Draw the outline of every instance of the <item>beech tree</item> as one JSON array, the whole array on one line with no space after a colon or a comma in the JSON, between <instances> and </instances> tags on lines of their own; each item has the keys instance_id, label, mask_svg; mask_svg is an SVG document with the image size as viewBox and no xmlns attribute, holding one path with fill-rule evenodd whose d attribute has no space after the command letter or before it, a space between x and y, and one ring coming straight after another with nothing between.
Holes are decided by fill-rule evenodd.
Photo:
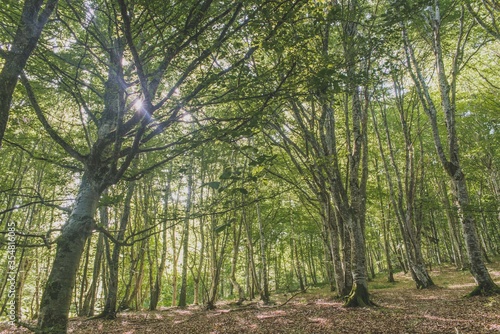
<instances>
[{"instance_id":1,"label":"beech tree","mask_svg":"<svg viewBox=\"0 0 500 334\"><path fill-rule=\"evenodd\" d=\"M193 304L212 310L223 300L245 307L256 302L266 304L283 294L324 288L350 306L371 306L368 281L383 273L390 281L413 278L419 289L433 286L432 267L451 264L460 269L470 266L478 287L471 294L497 293L486 266L500 254L499 189L498 63L495 12L492 1L471 1L467 3L345 0L339 1L189 1L91 0L81 2L59 1L20 74L22 86L15 90L0 161L0 263L8 265L11 258L6 250L9 226L16 225L15 311L18 321L37 321L40 333L65 333L70 315L116 318L125 309L132 311ZM1 9L0 47L6 64L23 7L10 0ZM0 317L5 316L10 300L7 271L0 271ZM48 6L39 1L38 19Z\"/></svg>"},{"instance_id":2,"label":"beech tree","mask_svg":"<svg viewBox=\"0 0 500 334\"><path fill-rule=\"evenodd\" d=\"M396 158L396 149L393 137L390 133L387 114L390 112L384 102L380 103L377 112L380 116L385 134L381 134L379 130L379 123L374 108L372 112L373 127L375 131L390 194L391 202L395 210L396 217L403 237L407 259L412 277L416 284L417 288L429 288L434 284L426 269L425 263L422 251L422 221L416 217L416 211L418 191L417 175L419 170L423 170L422 155L420 165L417 161L412 130L415 124L411 124L413 119L417 119L415 103L411 101L409 106L406 105L400 76L402 71L394 70L393 75L393 92L404 145L404 172L400 171ZM383 146L382 136L384 136L387 147L387 158Z\"/></svg>"},{"instance_id":3,"label":"beech tree","mask_svg":"<svg viewBox=\"0 0 500 334\"><path fill-rule=\"evenodd\" d=\"M312 72L306 85L302 90L312 92L304 97L294 95L289 98L288 109L282 110L285 115L274 129L284 138L282 142L270 139L285 150L291 158L299 172L311 177L308 183L321 204L321 212L330 243L338 293L342 296L348 293L346 306L360 306L371 305L369 298L366 273L365 240L366 188L368 177L368 151L367 118L369 89L368 78L371 74L372 57L369 49L364 50L360 45L370 38L370 27L374 21L366 20L367 29L359 32L358 23L366 13L361 12L362 4L356 1L347 1L317 8L316 20L309 29L315 29L314 25L320 25L316 28L322 39L313 39L305 32L308 38L304 44L304 48L312 46L317 53L317 57L300 59L300 71ZM334 45L342 45L342 52L335 51ZM346 162L339 158L344 155L348 155ZM304 166L309 166L310 171L304 171ZM340 255L340 248L344 249L344 255ZM340 146L339 142L345 142L345 146Z\"/></svg>"},{"instance_id":4,"label":"beech tree","mask_svg":"<svg viewBox=\"0 0 500 334\"><path fill-rule=\"evenodd\" d=\"M414 83L423 108L429 117L435 146L438 158L453 185L454 202L458 211L470 264L470 270L478 286L469 295L499 293L500 289L493 281L483 261L480 241L477 233L475 219L470 207L470 198L465 174L462 168L461 155L459 151L458 136L456 125L456 88L461 68L467 60L465 53L469 38L469 33L472 28L465 18L464 7L460 10L458 36L450 69L445 68L442 28L445 22L441 13L445 10L442 4L436 0L433 5L426 8L425 24L431 33L430 47L433 52L439 90L439 101L444 117L446 128L445 132L447 140L447 146L443 145L441 138L441 134L438 124L438 107L431 95L428 83L424 77L422 67L415 54L415 49L409 34L406 21L401 23L401 27L407 66Z\"/></svg>"},{"instance_id":5,"label":"beech tree","mask_svg":"<svg viewBox=\"0 0 500 334\"><path fill-rule=\"evenodd\" d=\"M257 48L253 46L230 53L222 52L224 46L242 31L268 4L247 7L240 3L234 6L232 2L214 4L209 1L178 4L171 10L166 9L163 2L127 2L121 0L86 2L81 4L65 3L68 16L61 19L60 25L66 39L63 48L44 54L44 59L62 84L57 87L73 100L76 113L69 114L81 121L83 141L75 145L56 129L46 115L47 104L40 101L34 80L27 76L22 78L30 103L45 130L81 167L80 186L68 220L58 238L56 254L42 299L38 324L40 332L61 333L66 331L68 313L77 272L86 241L95 227L94 217L102 192L122 179L138 154L160 150L168 150L165 156L144 169L151 169L168 161L203 138L189 143L185 138L165 144L159 136L174 126L187 105L228 73L242 65ZM275 20L269 16L268 21L272 26L267 31L271 35L297 3L290 3ZM214 98L225 93L217 92Z\"/></svg>"}]
</instances>

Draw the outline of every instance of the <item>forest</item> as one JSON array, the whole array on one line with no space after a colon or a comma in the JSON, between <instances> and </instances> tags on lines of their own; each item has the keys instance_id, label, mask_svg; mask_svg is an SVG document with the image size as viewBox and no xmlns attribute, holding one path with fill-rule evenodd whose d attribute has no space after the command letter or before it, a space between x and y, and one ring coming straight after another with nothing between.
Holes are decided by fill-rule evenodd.
<instances>
[{"instance_id":1,"label":"forest","mask_svg":"<svg viewBox=\"0 0 500 334\"><path fill-rule=\"evenodd\" d=\"M0 0L0 331L48 333L361 333L498 332L500 324L500 268L500 2L490 0ZM438 327L445 311L457 317L448 327ZM126 331L122 320L142 322L142 329ZM419 318L411 319L407 304L421 305ZM473 311L490 313L475 325ZM245 321L253 316L263 327Z\"/></svg>"}]
</instances>

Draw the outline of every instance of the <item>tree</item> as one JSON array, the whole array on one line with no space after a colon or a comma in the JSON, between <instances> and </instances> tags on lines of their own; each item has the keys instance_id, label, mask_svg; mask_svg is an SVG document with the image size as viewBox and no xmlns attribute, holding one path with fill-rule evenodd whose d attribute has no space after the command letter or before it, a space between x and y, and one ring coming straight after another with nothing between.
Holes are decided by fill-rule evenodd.
<instances>
[{"instance_id":1,"label":"tree","mask_svg":"<svg viewBox=\"0 0 500 334\"><path fill-rule=\"evenodd\" d=\"M159 10L159 3L138 4L120 2L98 2L83 4L79 7L68 5L74 16L67 22L68 34L80 41L79 45L83 50L75 67L69 58L68 63L58 64L56 58L50 60L55 71L65 77L68 92L84 110L89 123L83 122L87 147L74 147L57 132L46 117L35 90L27 76L23 81L32 106L45 129L66 152L82 166L81 182L72 212L58 240L55 260L41 302L41 314L38 322L41 332L65 332L72 291L83 248L94 227L94 214L103 191L121 179L140 150L144 146L175 123L185 105L195 98L199 93L249 56L244 54L229 68L214 68L215 63L210 58L228 39L248 23L246 19L237 20L243 16L243 5L212 6L212 1L192 4L187 16L183 15L172 17L170 12ZM103 90L93 84L97 81L85 82L93 70L81 68L90 65L89 61L99 61L94 66L107 72ZM88 88L103 100L85 101L83 91ZM213 70L208 74L199 70L211 64ZM95 103L103 108L101 113L88 106ZM88 43L89 38L101 48L96 50ZM163 149L155 143L148 150ZM159 164L169 160L178 153L174 152ZM175 95L182 86L182 93L178 99ZM180 71L175 70L181 60L183 64ZM126 67L125 60L133 63L133 67ZM62 54L47 57L73 57ZM160 89L167 91L157 99ZM176 30L170 30L169 25L180 27ZM196 72L198 80L190 80ZM163 30L170 31L168 36L164 35ZM192 47L199 39L198 48ZM113 9L105 12L106 5ZM158 21L162 24L146 25ZM144 43L148 40L156 44ZM94 76L91 80L100 80Z\"/></svg>"},{"instance_id":2,"label":"tree","mask_svg":"<svg viewBox=\"0 0 500 334\"><path fill-rule=\"evenodd\" d=\"M42 32L50 16L56 7L58 0L25 0L19 22L9 50L1 50L0 56L5 59L0 75L0 148L2 147L2 143L8 121L12 98L19 76L23 70L30 56L36 47ZM4 10L11 9L16 4L5 4Z\"/></svg>"},{"instance_id":3,"label":"tree","mask_svg":"<svg viewBox=\"0 0 500 334\"><path fill-rule=\"evenodd\" d=\"M430 288L434 284L426 269L421 247L422 221L416 218L417 192L417 171L414 144L412 133L413 124L408 124L413 119L418 117L413 115L416 109L414 103L410 102L410 106L406 106L399 72L393 71L393 89L396 108L399 115L399 121L403 135L405 156L403 177L398 165L393 140L390 133L387 114L387 108L382 101L378 111L382 118L389 158L392 167L390 170L385 154L375 112L372 109L372 116L373 124L376 135L390 193L392 205L395 209L396 217L402 233L409 267L412 277L416 284L417 288ZM395 179L391 175L392 168Z\"/></svg>"},{"instance_id":4,"label":"tree","mask_svg":"<svg viewBox=\"0 0 500 334\"><path fill-rule=\"evenodd\" d=\"M164 10L162 2L127 2L120 0L87 2L80 4L67 3L67 11L72 14L61 20L66 46L43 54L43 59L61 82L54 87L73 100L72 121L79 120L83 127L71 129L82 133L81 140L74 145L52 125L44 110L48 103L39 103L40 92L35 88L32 77L24 76L23 83L32 106L48 134L81 167L80 186L70 216L58 239L55 259L41 302L41 313L38 324L42 332L62 332L66 330L68 313L77 270L87 239L95 227L94 216L103 191L121 180L138 154L163 150L169 153L142 169L144 173L171 160L189 148L206 140L202 135L191 141L184 138L168 138L167 129L174 128L187 106L204 92L215 101L227 91L207 91L229 73L241 67L259 47L253 45L234 50L223 49L233 38L242 39L239 35L255 16L269 12L273 5L267 3L257 6L218 2L217 6L210 0L179 5L172 10ZM256 37L254 42L269 39L298 3L290 3L275 17L268 17L268 35ZM127 175L132 179L139 175ZM198 105L191 110L200 110ZM209 138L215 134L207 132Z\"/></svg>"},{"instance_id":5,"label":"tree","mask_svg":"<svg viewBox=\"0 0 500 334\"><path fill-rule=\"evenodd\" d=\"M482 258L482 251L475 224L475 220L470 207L470 199L465 174L461 166L461 161L458 143L458 135L456 129L456 86L461 67L467 59L464 55L469 36L468 32L471 28L467 26L463 8L460 14L460 26L454 55L451 64L450 79L446 71L442 41L442 26L444 22L440 14L444 7L436 0L433 5L428 8L428 13L426 17L428 27L432 33L431 47L434 54L434 58L437 74L441 108L444 114L447 140L447 152L441 140L437 117L438 110L431 95L427 82L423 75L421 66L416 57L409 35L406 22L401 23L407 65L416 88L422 105L430 120L436 151L442 166L453 184L453 193L458 211L470 264L470 270L478 286L468 295L500 293L500 289L492 280Z\"/></svg>"},{"instance_id":6,"label":"tree","mask_svg":"<svg viewBox=\"0 0 500 334\"><path fill-rule=\"evenodd\" d=\"M500 9L499 4L494 1L465 1L464 3L468 11L487 33L494 37L495 39L500 40L500 27L497 21L498 16L500 13Z\"/></svg>"},{"instance_id":7,"label":"tree","mask_svg":"<svg viewBox=\"0 0 500 334\"><path fill-rule=\"evenodd\" d=\"M189 242L189 225L191 209L192 205L193 179L193 166L194 160L192 155L189 162L188 173L186 196L186 202L184 222L182 244L182 249L183 253L182 262L181 286L178 306L183 307L187 306L187 277Z\"/></svg>"}]
</instances>

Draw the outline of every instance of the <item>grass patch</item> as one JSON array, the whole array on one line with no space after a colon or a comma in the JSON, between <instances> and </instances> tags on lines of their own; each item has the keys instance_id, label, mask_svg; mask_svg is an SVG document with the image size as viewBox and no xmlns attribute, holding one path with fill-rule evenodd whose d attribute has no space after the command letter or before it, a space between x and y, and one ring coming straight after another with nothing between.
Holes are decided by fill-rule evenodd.
<instances>
[{"instance_id":1,"label":"grass patch","mask_svg":"<svg viewBox=\"0 0 500 334\"><path fill-rule=\"evenodd\" d=\"M373 283L369 284L369 288L373 290L385 289L389 289L394 287L395 285L395 283L391 283L387 282L388 283L371 282Z\"/></svg>"}]
</instances>

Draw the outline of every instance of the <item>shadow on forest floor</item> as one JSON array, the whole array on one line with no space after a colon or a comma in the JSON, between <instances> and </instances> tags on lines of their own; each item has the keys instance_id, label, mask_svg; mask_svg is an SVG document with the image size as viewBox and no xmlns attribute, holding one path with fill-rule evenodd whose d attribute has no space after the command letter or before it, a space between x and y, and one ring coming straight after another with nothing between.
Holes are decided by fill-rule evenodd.
<instances>
[{"instance_id":1,"label":"shadow on forest floor","mask_svg":"<svg viewBox=\"0 0 500 334\"><path fill-rule=\"evenodd\" d=\"M323 289L311 288L306 293L298 295L281 307L268 307L255 303L247 303L240 308L228 302L221 302L215 311L204 311L197 307L189 307L185 309L167 308L152 312L131 312L121 313L116 320L95 320L87 321L83 318L71 318L68 333L82 334L93 333L141 334L146 333L192 334L218 333L395 333L500 333L500 296L463 298L474 286L474 282L469 272L457 271L449 267L434 268L430 273L438 288L423 290L416 290L410 277L401 273L395 275L396 283L387 283L382 273L370 284L372 299L380 306L373 308L351 309L342 308L341 302L332 298L330 293ZM500 285L500 262L488 266L495 282ZM0 324L0 334L15 333L28 333L27 330L10 327ZM274 295L273 298L279 306L291 296Z\"/></svg>"}]
</instances>

